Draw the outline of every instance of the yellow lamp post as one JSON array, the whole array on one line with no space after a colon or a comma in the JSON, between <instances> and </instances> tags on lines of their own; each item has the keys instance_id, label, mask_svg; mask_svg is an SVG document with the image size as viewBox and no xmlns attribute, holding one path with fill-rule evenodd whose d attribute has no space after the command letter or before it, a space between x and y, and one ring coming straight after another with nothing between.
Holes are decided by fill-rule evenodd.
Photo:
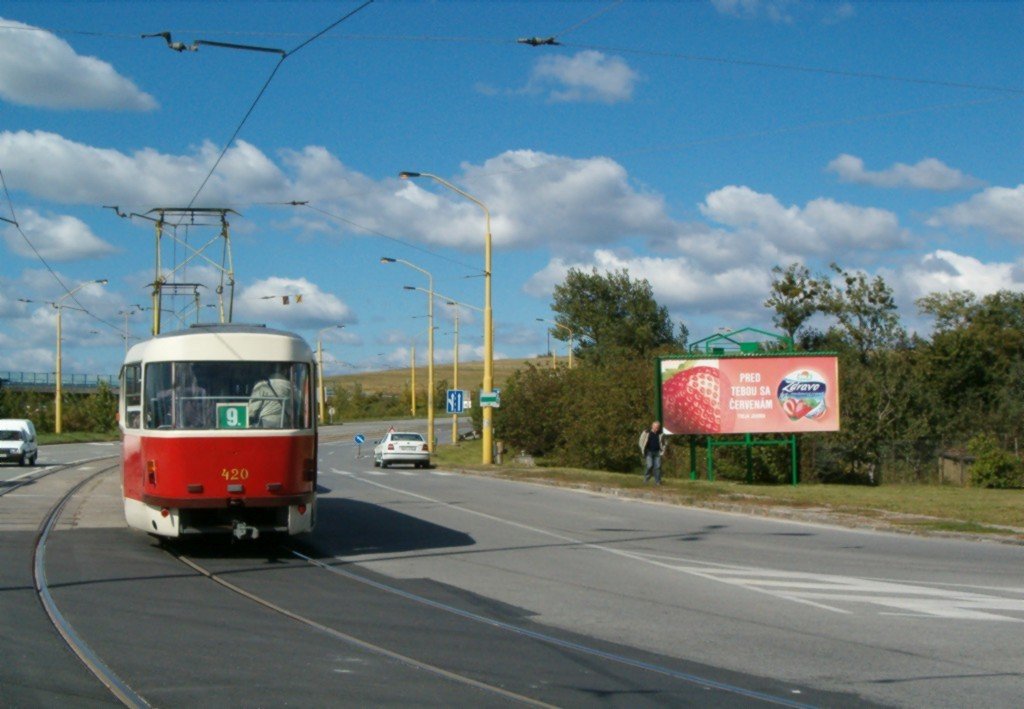
<instances>
[{"instance_id":1,"label":"yellow lamp post","mask_svg":"<svg viewBox=\"0 0 1024 709\"><path fill-rule=\"evenodd\" d=\"M55 301L45 301L57 310L56 333L55 400L55 433L62 433L62 310L67 307L64 303L65 300L84 288L92 284L107 285L108 279L97 279L83 283L69 291ZM23 302L35 302L27 299L18 299Z\"/></svg>"},{"instance_id":2,"label":"yellow lamp post","mask_svg":"<svg viewBox=\"0 0 1024 709\"><path fill-rule=\"evenodd\" d=\"M493 326L491 278L492 272L492 240L489 209L482 201L460 189L437 175L425 172L402 171L398 176L403 179L410 179L422 177L429 178L478 205L483 210L485 217L484 318L484 355L483 390L489 394L493 391ZM486 465L493 463L493 409L489 406L483 408L482 439L482 463Z\"/></svg>"},{"instance_id":3,"label":"yellow lamp post","mask_svg":"<svg viewBox=\"0 0 1024 709\"><path fill-rule=\"evenodd\" d=\"M469 304L458 301L435 291L434 296L444 300L446 305L452 306L456 306L454 322L454 338L453 365L453 379L452 388L458 390L459 341L459 306L468 308L482 313L483 309ZM457 443L457 436L458 414L452 414L452 443ZM423 292L427 292L426 290L418 287L412 287L406 286L407 289L418 290Z\"/></svg>"},{"instance_id":4,"label":"yellow lamp post","mask_svg":"<svg viewBox=\"0 0 1024 709\"><path fill-rule=\"evenodd\" d=\"M569 333L568 346L568 365L569 369L573 369L573 353L574 331L566 325L555 321L542 318L535 318L539 322L544 322L564 329Z\"/></svg>"},{"instance_id":5,"label":"yellow lamp post","mask_svg":"<svg viewBox=\"0 0 1024 709\"><path fill-rule=\"evenodd\" d=\"M410 365L411 409L411 413L415 418L416 412L415 367L415 342L413 341L410 346Z\"/></svg>"},{"instance_id":6,"label":"yellow lamp post","mask_svg":"<svg viewBox=\"0 0 1024 709\"><path fill-rule=\"evenodd\" d=\"M435 435L434 426L434 337L433 314L434 295L432 274L428 271L403 259L387 257L381 257L381 263L400 263L424 274L428 279L428 373L427 406L428 451L433 452ZM415 288L406 286L407 290L415 290Z\"/></svg>"},{"instance_id":7,"label":"yellow lamp post","mask_svg":"<svg viewBox=\"0 0 1024 709\"><path fill-rule=\"evenodd\" d=\"M320 329L317 334L318 381L318 411L320 425L325 421L325 400L326 396L323 363L322 334L329 330L345 328L344 324L336 324Z\"/></svg>"}]
</instances>

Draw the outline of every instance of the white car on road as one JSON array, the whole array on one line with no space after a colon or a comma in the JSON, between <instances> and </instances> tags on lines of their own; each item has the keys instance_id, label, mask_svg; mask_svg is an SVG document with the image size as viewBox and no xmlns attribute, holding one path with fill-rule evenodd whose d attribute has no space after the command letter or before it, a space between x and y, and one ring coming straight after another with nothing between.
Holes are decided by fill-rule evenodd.
<instances>
[{"instance_id":1,"label":"white car on road","mask_svg":"<svg viewBox=\"0 0 1024 709\"><path fill-rule=\"evenodd\" d=\"M35 428L32 422L26 419L0 419L0 461L16 461L21 465L31 464L35 465L38 454L38 448Z\"/></svg>"},{"instance_id":2,"label":"white car on road","mask_svg":"<svg viewBox=\"0 0 1024 709\"><path fill-rule=\"evenodd\" d=\"M391 431L382 439L376 443L374 450L374 466L384 468L391 464L400 463L412 464L416 467L430 467L430 454L425 439L421 434L412 432L399 432Z\"/></svg>"}]
</instances>

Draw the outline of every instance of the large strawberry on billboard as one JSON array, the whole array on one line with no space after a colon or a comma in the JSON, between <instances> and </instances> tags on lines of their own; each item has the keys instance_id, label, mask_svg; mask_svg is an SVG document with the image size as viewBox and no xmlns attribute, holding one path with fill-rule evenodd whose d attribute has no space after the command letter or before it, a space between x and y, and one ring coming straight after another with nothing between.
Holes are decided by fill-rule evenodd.
<instances>
[{"instance_id":1,"label":"large strawberry on billboard","mask_svg":"<svg viewBox=\"0 0 1024 709\"><path fill-rule=\"evenodd\" d=\"M730 387L714 360L695 360L683 363L675 372L663 372L662 399L663 423L667 432L675 434L698 433L712 434L730 430L731 424L731 415L729 411L723 412L721 404L721 393Z\"/></svg>"}]
</instances>

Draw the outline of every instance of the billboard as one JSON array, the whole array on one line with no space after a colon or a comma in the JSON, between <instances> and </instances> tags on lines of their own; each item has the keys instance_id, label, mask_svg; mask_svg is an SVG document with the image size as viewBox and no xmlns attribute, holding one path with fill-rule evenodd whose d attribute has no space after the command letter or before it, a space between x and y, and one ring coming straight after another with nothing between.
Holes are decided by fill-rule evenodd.
<instances>
[{"instance_id":1,"label":"billboard","mask_svg":"<svg viewBox=\"0 0 1024 709\"><path fill-rule=\"evenodd\" d=\"M789 355L745 355L716 357L694 356L661 358L658 362L658 384L660 396L660 416L664 430L671 434L793 433L839 430L840 419L837 357L829 355Z\"/></svg>"}]
</instances>

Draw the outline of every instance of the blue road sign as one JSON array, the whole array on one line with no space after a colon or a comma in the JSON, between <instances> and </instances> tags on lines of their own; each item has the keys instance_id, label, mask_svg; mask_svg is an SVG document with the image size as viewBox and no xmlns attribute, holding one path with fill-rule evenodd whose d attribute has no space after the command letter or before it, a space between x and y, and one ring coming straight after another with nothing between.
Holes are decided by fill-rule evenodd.
<instances>
[{"instance_id":1,"label":"blue road sign","mask_svg":"<svg viewBox=\"0 0 1024 709\"><path fill-rule=\"evenodd\" d=\"M365 436L361 434L357 434L356 436L355 434L354 440L357 445L362 445L365 441Z\"/></svg>"},{"instance_id":2,"label":"blue road sign","mask_svg":"<svg viewBox=\"0 0 1024 709\"><path fill-rule=\"evenodd\" d=\"M461 390L447 390L447 394L446 398L447 404L447 413L452 413L454 414L463 412L463 403L464 392Z\"/></svg>"}]
</instances>

